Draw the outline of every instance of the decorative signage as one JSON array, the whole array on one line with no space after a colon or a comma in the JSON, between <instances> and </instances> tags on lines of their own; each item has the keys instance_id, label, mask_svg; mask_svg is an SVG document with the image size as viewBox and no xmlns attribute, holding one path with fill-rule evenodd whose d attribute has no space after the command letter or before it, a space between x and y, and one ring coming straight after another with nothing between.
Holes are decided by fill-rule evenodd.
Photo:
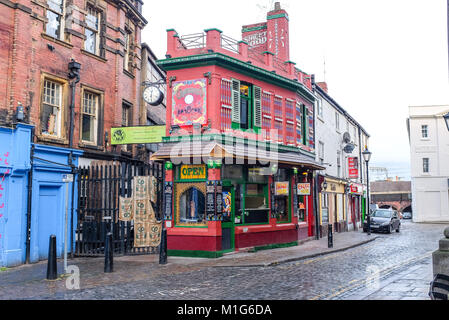
<instances>
[{"instance_id":1,"label":"decorative signage","mask_svg":"<svg viewBox=\"0 0 449 320\"><path fill-rule=\"evenodd\" d=\"M246 36L242 39L247 42L249 46L249 49L252 49L260 47L265 44L266 44L267 40L267 31L261 31L263 32L259 32L245 35Z\"/></svg>"},{"instance_id":2,"label":"decorative signage","mask_svg":"<svg viewBox=\"0 0 449 320\"><path fill-rule=\"evenodd\" d=\"M350 193L357 194L363 194L363 185L357 184L351 184L350 187Z\"/></svg>"},{"instance_id":3,"label":"decorative signage","mask_svg":"<svg viewBox=\"0 0 449 320\"><path fill-rule=\"evenodd\" d=\"M205 179L206 177L206 167L203 163L202 165L182 165L180 171L180 180L192 180Z\"/></svg>"},{"instance_id":4,"label":"decorative signage","mask_svg":"<svg viewBox=\"0 0 449 320\"><path fill-rule=\"evenodd\" d=\"M171 182L165 182L165 186L164 190L165 196L165 211L164 209L165 216L165 220L171 220L172 216L172 202L173 196L172 198L173 190L173 183Z\"/></svg>"},{"instance_id":5,"label":"decorative signage","mask_svg":"<svg viewBox=\"0 0 449 320\"><path fill-rule=\"evenodd\" d=\"M287 181L285 182L275 182L275 195L280 196L278 195L288 196L289 194L289 182Z\"/></svg>"},{"instance_id":6,"label":"decorative signage","mask_svg":"<svg viewBox=\"0 0 449 320\"><path fill-rule=\"evenodd\" d=\"M164 124L159 126L145 126L129 127L111 128L111 145L136 144L158 143L162 143L162 137L164 137L166 132L166 128Z\"/></svg>"},{"instance_id":7,"label":"decorative signage","mask_svg":"<svg viewBox=\"0 0 449 320\"><path fill-rule=\"evenodd\" d=\"M310 195L310 183L298 183L297 186L297 195Z\"/></svg>"},{"instance_id":8,"label":"decorative signage","mask_svg":"<svg viewBox=\"0 0 449 320\"><path fill-rule=\"evenodd\" d=\"M213 181L209 181L208 183L207 181L206 192L206 204L207 220L212 221L210 220L214 220L215 212L215 192L214 183Z\"/></svg>"},{"instance_id":9,"label":"decorative signage","mask_svg":"<svg viewBox=\"0 0 449 320\"><path fill-rule=\"evenodd\" d=\"M206 79L197 79L195 80L181 81L173 83L172 104L172 125L186 126L194 124L206 124L207 96L206 83Z\"/></svg>"},{"instance_id":10,"label":"decorative signage","mask_svg":"<svg viewBox=\"0 0 449 320\"><path fill-rule=\"evenodd\" d=\"M223 203L222 190L222 186L220 181L216 181L216 191L215 195L216 199L216 212L217 220L221 221L223 214Z\"/></svg>"},{"instance_id":11,"label":"decorative signage","mask_svg":"<svg viewBox=\"0 0 449 320\"><path fill-rule=\"evenodd\" d=\"M230 191L224 191L226 192L222 192L223 204L223 216L229 218L229 219L231 218L232 208L232 195Z\"/></svg>"},{"instance_id":12,"label":"decorative signage","mask_svg":"<svg viewBox=\"0 0 449 320\"><path fill-rule=\"evenodd\" d=\"M348 176L350 179L354 179L358 178L359 174L358 173L358 158L356 157L348 157Z\"/></svg>"}]
</instances>

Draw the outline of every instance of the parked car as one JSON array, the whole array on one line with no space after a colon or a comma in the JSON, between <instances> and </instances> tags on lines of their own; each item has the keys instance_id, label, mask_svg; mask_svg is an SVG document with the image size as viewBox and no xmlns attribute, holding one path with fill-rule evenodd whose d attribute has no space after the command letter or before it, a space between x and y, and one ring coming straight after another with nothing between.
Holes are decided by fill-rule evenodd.
<instances>
[{"instance_id":1,"label":"parked car","mask_svg":"<svg viewBox=\"0 0 449 320\"><path fill-rule=\"evenodd\" d=\"M372 232L384 232L391 233L394 229L396 232L400 232L401 223L397 212L390 209L378 209L373 212L370 217L371 217L370 228ZM367 232L368 226L367 220L364 221L363 230L365 232Z\"/></svg>"},{"instance_id":2,"label":"parked car","mask_svg":"<svg viewBox=\"0 0 449 320\"><path fill-rule=\"evenodd\" d=\"M403 212L402 216L404 220L405 219L412 219L412 213L410 212Z\"/></svg>"}]
</instances>

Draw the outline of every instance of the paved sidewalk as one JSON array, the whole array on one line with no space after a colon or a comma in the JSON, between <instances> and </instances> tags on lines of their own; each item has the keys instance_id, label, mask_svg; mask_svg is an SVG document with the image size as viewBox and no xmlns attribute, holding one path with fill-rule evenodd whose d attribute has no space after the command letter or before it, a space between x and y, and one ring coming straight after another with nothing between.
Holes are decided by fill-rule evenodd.
<instances>
[{"instance_id":1,"label":"paved sidewalk","mask_svg":"<svg viewBox=\"0 0 449 320\"><path fill-rule=\"evenodd\" d=\"M265 267L287 262L315 257L317 256L341 251L373 241L379 236L373 234L369 236L361 232L348 232L334 235L334 248L328 248L327 237L319 240L310 240L299 245L292 247L263 250L253 252L249 250L230 254L215 259L175 257L169 256L167 265L159 265L159 255L128 256L114 257L114 273L104 273L104 258L81 258L69 259L68 265L79 267L80 277L80 285L81 289L104 286L172 275L212 267L247 267L252 266ZM57 280L51 281L46 280L47 261L43 261L35 264L23 265L0 272L0 299L38 299L42 296L59 296L68 290L66 286L67 276L63 276L63 261L58 259L58 272L60 276Z\"/></svg>"},{"instance_id":2,"label":"paved sidewalk","mask_svg":"<svg viewBox=\"0 0 449 320\"><path fill-rule=\"evenodd\" d=\"M431 256L427 254L427 257L422 258L410 264L405 265L401 268L395 268L392 273L378 279L376 284L374 281L367 286L346 293L335 298L339 300L430 300L429 294L430 283L433 277L432 262Z\"/></svg>"}]
</instances>

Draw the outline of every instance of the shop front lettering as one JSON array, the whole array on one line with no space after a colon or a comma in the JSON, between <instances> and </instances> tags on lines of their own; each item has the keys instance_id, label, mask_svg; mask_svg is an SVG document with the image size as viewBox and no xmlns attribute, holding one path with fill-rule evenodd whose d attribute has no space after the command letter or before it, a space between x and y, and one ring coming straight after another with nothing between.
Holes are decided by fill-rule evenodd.
<instances>
[{"instance_id":1,"label":"shop front lettering","mask_svg":"<svg viewBox=\"0 0 449 320\"><path fill-rule=\"evenodd\" d=\"M198 179L205 178L205 166L183 166L181 169L181 179Z\"/></svg>"},{"instance_id":2,"label":"shop front lettering","mask_svg":"<svg viewBox=\"0 0 449 320\"><path fill-rule=\"evenodd\" d=\"M178 99L182 99L188 95L195 95L202 96L203 94L203 90L202 88L188 87L190 88L180 89L176 92L176 98Z\"/></svg>"},{"instance_id":3,"label":"shop front lettering","mask_svg":"<svg viewBox=\"0 0 449 320\"><path fill-rule=\"evenodd\" d=\"M245 40L249 45L250 48L260 45L265 44L267 41L267 31L259 33L249 35L244 38L244 42Z\"/></svg>"},{"instance_id":4,"label":"shop front lettering","mask_svg":"<svg viewBox=\"0 0 449 320\"><path fill-rule=\"evenodd\" d=\"M180 109L177 111L177 115L188 114L190 114L194 112L199 113L203 112L202 111L202 108L198 108L192 107L189 105L184 109Z\"/></svg>"}]
</instances>

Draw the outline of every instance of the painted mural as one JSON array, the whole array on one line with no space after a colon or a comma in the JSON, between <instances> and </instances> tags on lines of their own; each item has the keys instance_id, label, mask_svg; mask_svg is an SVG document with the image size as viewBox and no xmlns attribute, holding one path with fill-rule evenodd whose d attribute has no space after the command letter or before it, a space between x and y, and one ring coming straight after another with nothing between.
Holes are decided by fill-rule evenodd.
<instances>
[{"instance_id":1,"label":"painted mural","mask_svg":"<svg viewBox=\"0 0 449 320\"><path fill-rule=\"evenodd\" d=\"M185 126L195 124L206 124L207 100L206 79L197 79L195 80L191 80L175 82L173 84L172 107L172 125Z\"/></svg>"}]
</instances>

